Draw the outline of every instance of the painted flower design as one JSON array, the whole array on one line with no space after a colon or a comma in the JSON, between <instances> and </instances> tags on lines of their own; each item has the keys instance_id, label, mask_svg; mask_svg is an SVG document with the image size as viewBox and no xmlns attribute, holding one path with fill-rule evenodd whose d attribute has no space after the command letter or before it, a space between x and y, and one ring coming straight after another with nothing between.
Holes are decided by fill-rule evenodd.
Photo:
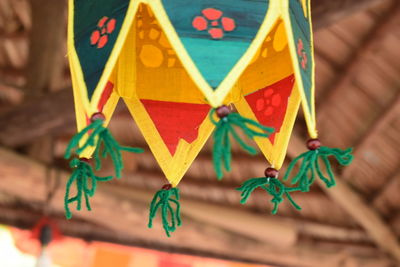
<instances>
[{"instance_id":1,"label":"painted flower design","mask_svg":"<svg viewBox=\"0 0 400 267\"><path fill-rule=\"evenodd\" d=\"M224 33L233 31L236 27L234 19L223 16L223 12L217 9L213 8L209 8L202 10L202 16L197 16L193 19L192 23L193 27L199 31L203 31L207 30L210 35L213 39L221 39L224 37Z\"/></svg>"},{"instance_id":2,"label":"painted flower design","mask_svg":"<svg viewBox=\"0 0 400 267\"><path fill-rule=\"evenodd\" d=\"M107 44L108 40L108 36L115 30L116 24L116 19L111 19L105 16L99 20L97 25L97 29L93 31L90 38L90 42L92 46L96 45L99 49L104 47Z\"/></svg>"},{"instance_id":3,"label":"painted flower design","mask_svg":"<svg viewBox=\"0 0 400 267\"><path fill-rule=\"evenodd\" d=\"M304 70L307 68L308 58L307 59L307 54L304 48L304 45L302 39L298 39L297 46L297 53L301 61L300 62L301 65Z\"/></svg>"},{"instance_id":4,"label":"painted flower design","mask_svg":"<svg viewBox=\"0 0 400 267\"><path fill-rule=\"evenodd\" d=\"M282 102L282 98L280 94L275 92L275 90L271 88L269 88L263 93L262 97L259 98L256 103L256 108L257 112L263 112L264 116L268 117L272 115L276 109L280 106Z\"/></svg>"}]
</instances>

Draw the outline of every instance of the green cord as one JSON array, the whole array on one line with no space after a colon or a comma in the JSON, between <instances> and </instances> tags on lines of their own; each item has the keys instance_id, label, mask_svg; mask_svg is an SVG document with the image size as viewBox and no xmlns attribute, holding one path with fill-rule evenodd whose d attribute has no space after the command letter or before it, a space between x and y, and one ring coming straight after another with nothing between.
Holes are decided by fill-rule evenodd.
<instances>
[{"instance_id":1,"label":"green cord","mask_svg":"<svg viewBox=\"0 0 400 267\"><path fill-rule=\"evenodd\" d=\"M123 163L121 153L121 151L126 151L136 153L141 153L145 151L140 148L133 148L121 146L119 144L115 139L107 128L103 126L103 119L96 119L89 125L80 132L75 135L71 140L68 146L64 155L65 159L70 159L73 149L77 149L75 151L79 156L84 150L90 146L96 146L93 156L95 160L95 169L98 170L101 168L101 157L105 158L108 154L110 156L113 162L115 169L116 177L119 178L121 177L121 172L123 168ZM85 143L79 148L79 144L86 134L90 134L89 135ZM103 150L101 153L100 151L103 146Z\"/></svg>"},{"instance_id":2,"label":"green cord","mask_svg":"<svg viewBox=\"0 0 400 267\"><path fill-rule=\"evenodd\" d=\"M154 196L152 202L151 200L150 209L148 227L152 228L153 224L153 220L157 213L158 209L161 209L161 216L163 227L165 231L167 236L169 237L171 236L170 232L174 232L178 226L181 226L180 207L179 198L180 200L179 193L179 189L175 188L168 189L162 189L157 192ZM171 204L175 204L176 208L175 211Z\"/></svg>"},{"instance_id":3,"label":"green cord","mask_svg":"<svg viewBox=\"0 0 400 267\"><path fill-rule=\"evenodd\" d=\"M218 179L221 180L223 176L222 163L226 171L230 171L231 167L231 150L230 133L244 150L253 155L257 153L256 149L244 142L236 132L233 126L240 128L248 138L252 139L255 137L267 137L274 132L273 128L263 126L257 122L243 117L237 113L231 113L217 122L213 117L215 113L215 108L210 113L210 120L216 127L214 134L213 159L213 163ZM249 127L257 128L257 131Z\"/></svg>"},{"instance_id":4,"label":"green cord","mask_svg":"<svg viewBox=\"0 0 400 267\"><path fill-rule=\"evenodd\" d=\"M273 214L277 214L279 204L283 202L285 195L289 201L297 210L301 210L301 207L297 204L294 201L289 192L299 191L298 187L293 188L287 187L276 178L261 177L259 178L253 178L248 180L243 183L241 187L235 190L241 191L241 199L240 203L245 204L253 191L258 188L262 188L273 197L270 202L274 204L274 206L271 212Z\"/></svg>"},{"instance_id":5,"label":"green cord","mask_svg":"<svg viewBox=\"0 0 400 267\"><path fill-rule=\"evenodd\" d=\"M289 165L284 177L283 180L288 180L292 173L294 168L300 160L301 161L298 172L291 179L291 184L298 184L299 188L304 192L308 192L315 179L316 174L325 183L328 188L335 186L336 182L334 176L328 157L330 156L334 156L340 165L347 166L352 162L353 158L352 151L352 147L345 150L338 149L321 146L319 149L313 150L308 151L304 153L293 159L293 160ZM328 177L323 174L322 169L320 163L320 159L325 166Z\"/></svg>"},{"instance_id":6,"label":"green cord","mask_svg":"<svg viewBox=\"0 0 400 267\"><path fill-rule=\"evenodd\" d=\"M84 196L87 210L91 211L91 207L89 201L89 197L93 196L96 190L97 186L97 182L108 181L112 179L112 176L103 177L99 177L95 175L92 168L90 164L84 161L74 158L70 163L70 167L74 169L71 176L67 182L66 186L66 190L64 200L64 205L66 217L68 219L72 218L72 214L69 208L69 204L76 201L77 203L77 210L81 210L82 196ZM77 194L73 197L69 197L71 185L76 181L76 188ZM89 184L92 184L90 189Z\"/></svg>"}]
</instances>

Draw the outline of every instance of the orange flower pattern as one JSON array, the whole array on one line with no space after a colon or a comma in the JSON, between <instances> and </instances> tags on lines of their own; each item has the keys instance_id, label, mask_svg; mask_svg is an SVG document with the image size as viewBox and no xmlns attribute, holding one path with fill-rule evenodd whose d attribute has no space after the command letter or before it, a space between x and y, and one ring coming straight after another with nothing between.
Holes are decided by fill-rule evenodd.
<instances>
[{"instance_id":1,"label":"orange flower pattern","mask_svg":"<svg viewBox=\"0 0 400 267\"><path fill-rule=\"evenodd\" d=\"M97 25L97 30L93 31L90 38L90 42L92 46L96 46L99 49L103 48L106 45L108 41L108 37L115 29L116 24L116 20L114 19L109 19L108 17L104 16L104 17L100 19Z\"/></svg>"},{"instance_id":2,"label":"orange flower pattern","mask_svg":"<svg viewBox=\"0 0 400 267\"><path fill-rule=\"evenodd\" d=\"M221 39L224 37L224 33L233 31L236 27L235 20L227 17L223 17L223 12L217 9L212 8L209 8L202 10L203 16L197 16L193 19L192 23L193 27L199 31L203 31L208 30L208 32L213 39Z\"/></svg>"}]
</instances>

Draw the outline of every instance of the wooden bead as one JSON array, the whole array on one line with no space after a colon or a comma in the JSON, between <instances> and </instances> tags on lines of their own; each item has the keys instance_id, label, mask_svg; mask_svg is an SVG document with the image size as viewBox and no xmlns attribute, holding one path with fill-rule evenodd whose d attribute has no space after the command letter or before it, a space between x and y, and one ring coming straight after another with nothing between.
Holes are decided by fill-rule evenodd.
<instances>
[{"instance_id":1,"label":"wooden bead","mask_svg":"<svg viewBox=\"0 0 400 267\"><path fill-rule=\"evenodd\" d=\"M310 150L316 150L320 148L321 146L321 141L320 143L319 139L311 139L307 141L307 148Z\"/></svg>"},{"instance_id":2,"label":"wooden bead","mask_svg":"<svg viewBox=\"0 0 400 267\"><path fill-rule=\"evenodd\" d=\"M172 185L170 184L165 184L162 188L162 190L168 190L172 189Z\"/></svg>"},{"instance_id":3,"label":"wooden bead","mask_svg":"<svg viewBox=\"0 0 400 267\"><path fill-rule=\"evenodd\" d=\"M99 119L104 121L105 119L105 117L103 113L99 112L95 113L91 116L91 122L95 122L94 121Z\"/></svg>"},{"instance_id":4,"label":"wooden bead","mask_svg":"<svg viewBox=\"0 0 400 267\"><path fill-rule=\"evenodd\" d=\"M221 119L227 116L231 113L231 111L229 107L225 105L223 105L221 106L216 109L216 113L219 118Z\"/></svg>"},{"instance_id":5,"label":"wooden bead","mask_svg":"<svg viewBox=\"0 0 400 267\"><path fill-rule=\"evenodd\" d=\"M79 160L86 163L90 163L90 159L86 158L79 158Z\"/></svg>"},{"instance_id":6,"label":"wooden bead","mask_svg":"<svg viewBox=\"0 0 400 267\"><path fill-rule=\"evenodd\" d=\"M278 176L278 170L277 170L273 168L269 167L265 170L264 175L265 173L265 177L270 178L277 178Z\"/></svg>"}]
</instances>

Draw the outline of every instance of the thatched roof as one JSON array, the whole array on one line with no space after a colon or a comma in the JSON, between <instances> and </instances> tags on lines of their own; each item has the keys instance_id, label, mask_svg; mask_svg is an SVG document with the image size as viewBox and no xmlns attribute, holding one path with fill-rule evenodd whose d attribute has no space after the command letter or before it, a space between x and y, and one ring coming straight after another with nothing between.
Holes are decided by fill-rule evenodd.
<instances>
[{"instance_id":1,"label":"thatched roof","mask_svg":"<svg viewBox=\"0 0 400 267\"><path fill-rule=\"evenodd\" d=\"M234 189L247 178L259 176L267 166L263 156L251 157L234 148L233 171L220 182L216 181L211 162L211 145L207 144L187 173L180 186L182 197L184 224L170 239L165 239L160 225L151 230L146 229L147 207L151 195L166 182L150 151L140 156L126 155L126 169L123 179L101 187L93 200L93 212L78 212L70 222L64 221L62 202L67 165L62 158L63 150L75 130L72 94L67 62L65 42L66 22L65 5L64 1L44 0L33 1L31 6L27 0L2 0L0 7L0 222L30 228L44 211L57 218L64 233L88 239L97 239L167 250L289 266L395 266L400 264L400 247L398 240L400 233L400 148L400 3L396 0L314 1L318 126L321 140L330 147L355 147L355 161L347 168L336 168L338 187L327 190L315 185L308 194L293 194L303 209L300 213L284 203L276 216L270 215L270 204L262 193L255 194L245 206L239 204L239 196ZM122 143L146 147L144 140L124 106L120 105L111 125L111 130ZM305 150L304 142L307 138L304 119L299 115L288 151L289 160ZM51 187L57 188L50 203L46 199ZM50 166L52 176L46 172L46 166Z\"/></svg>"}]
</instances>

